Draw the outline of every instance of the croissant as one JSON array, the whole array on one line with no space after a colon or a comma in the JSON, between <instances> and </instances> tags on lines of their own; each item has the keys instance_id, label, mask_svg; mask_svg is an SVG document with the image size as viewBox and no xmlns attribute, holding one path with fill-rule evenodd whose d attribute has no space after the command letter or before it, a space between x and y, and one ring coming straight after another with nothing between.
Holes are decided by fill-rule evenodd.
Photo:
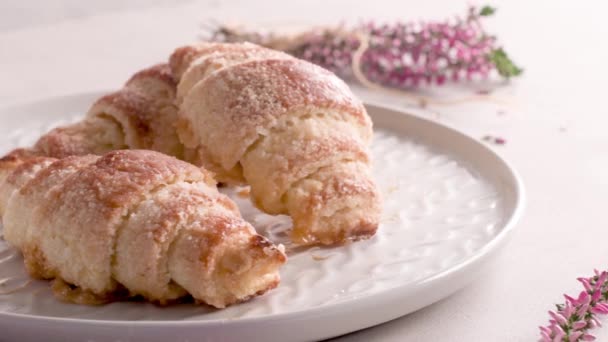
<instances>
[{"instance_id":1,"label":"croissant","mask_svg":"<svg viewBox=\"0 0 608 342\"><path fill-rule=\"evenodd\" d=\"M245 182L251 186L252 198L257 207L269 214L289 214L293 220L292 240L298 244L331 244L371 237L377 231L381 207L379 194L370 174L371 167L368 149L372 134L372 123L362 103L356 99L346 84L330 72L307 62L251 44L202 43L178 48L172 55L169 62L174 78L178 81L176 102L179 108L177 130L180 139L187 149L197 150L198 162L214 172L220 181Z\"/></svg>"},{"instance_id":2,"label":"croissant","mask_svg":"<svg viewBox=\"0 0 608 342\"><path fill-rule=\"evenodd\" d=\"M167 303L189 295L197 300L219 308L259 295L277 286L279 282L278 268L287 260L283 251L255 232L252 226L242 219L236 206L229 198L218 192L209 173L192 165L154 151L132 150L113 151L101 156L85 155L60 159L32 156L27 151L18 150L0 160L0 213L4 227L4 239L23 253L26 268L33 277L55 279L54 288L57 295L75 302L97 303L135 295L160 303Z\"/></svg>"},{"instance_id":3,"label":"croissant","mask_svg":"<svg viewBox=\"0 0 608 342\"><path fill-rule=\"evenodd\" d=\"M180 158L184 158L184 149L177 136L174 126L177 116L177 108L174 103L175 99L176 85L167 64L159 64L138 72L131 77L122 89L98 99L89 110L85 119L74 124L57 128L42 136L34 146L33 151L40 155L58 158L74 155L100 154L119 149L150 149Z\"/></svg>"}]
</instances>

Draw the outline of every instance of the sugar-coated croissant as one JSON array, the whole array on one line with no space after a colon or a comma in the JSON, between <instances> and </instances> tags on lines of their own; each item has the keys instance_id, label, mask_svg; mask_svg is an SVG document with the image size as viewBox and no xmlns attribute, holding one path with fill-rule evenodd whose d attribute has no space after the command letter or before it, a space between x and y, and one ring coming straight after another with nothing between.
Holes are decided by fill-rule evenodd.
<instances>
[{"instance_id":1,"label":"sugar-coated croissant","mask_svg":"<svg viewBox=\"0 0 608 342\"><path fill-rule=\"evenodd\" d=\"M35 277L55 280L56 293L71 301L92 303L112 300L122 295L139 295L151 301L165 303L190 295L197 300L219 308L251 298L277 286L279 282L278 268L287 260L282 250L254 232L253 227L242 219L234 203L227 197L219 193L209 173L192 165L154 151L132 150L114 151L101 156L74 156L61 159L33 156L22 149L0 159L0 213L4 227L4 237L8 243L22 251L28 272Z\"/></svg>"},{"instance_id":2,"label":"sugar-coated croissant","mask_svg":"<svg viewBox=\"0 0 608 342\"><path fill-rule=\"evenodd\" d=\"M179 108L178 135L187 148L197 151L198 162L217 174L220 181L244 181L251 186L252 199L260 209L271 214L289 214L294 224L292 239L299 244L331 244L371 237L377 229L381 210L379 194L370 174L368 147L372 134L372 123L363 105L351 92L346 84L328 71L309 63L281 53L250 44L203 43L179 48L172 54L169 64L178 83L177 102Z\"/></svg>"}]
</instances>

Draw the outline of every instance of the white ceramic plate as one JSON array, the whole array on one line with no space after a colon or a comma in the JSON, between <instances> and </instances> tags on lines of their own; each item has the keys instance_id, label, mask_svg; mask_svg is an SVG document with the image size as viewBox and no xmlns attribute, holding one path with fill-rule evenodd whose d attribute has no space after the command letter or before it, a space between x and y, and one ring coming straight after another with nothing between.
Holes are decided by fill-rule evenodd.
<instances>
[{"instance_id":1,"label":"white ceramic plate","mask_svg":"<svg viewBox=\"0 0 608 342\"><path fill-rule=\"evenodd\" d=\"M371 240L334 248L313 248L290 255L289 262L283 267L280 287L257 299L222 310L212 310L204 306L182 305L163 308L143 303L115 303L99 307L73 305L58 302L51 293L48 282L29 280L23 268L20 255L0 240L0 293L0 320L0 328L3 338L24 340L153 341L205 341L209 340L294 341L316 340L336 336L375 325L417 310L451 294L475 279L480 269L505 240L521 213L523 205L523 187L515 173L503 160L481 143L452 129L414 115L372 105L367 106L375 126L375 137L372 149L375 166L375 176L384 197L384 214L378 234ZM0 110L0 153L15 147L29 145L42 133L54 126L78 120L100 92L52 99ZM246 218L262 233L279 242L285 242L284 232L290 225L289 218L264 215L253 208L246 199L234 195Z\"/></svg>"}]
</instances>

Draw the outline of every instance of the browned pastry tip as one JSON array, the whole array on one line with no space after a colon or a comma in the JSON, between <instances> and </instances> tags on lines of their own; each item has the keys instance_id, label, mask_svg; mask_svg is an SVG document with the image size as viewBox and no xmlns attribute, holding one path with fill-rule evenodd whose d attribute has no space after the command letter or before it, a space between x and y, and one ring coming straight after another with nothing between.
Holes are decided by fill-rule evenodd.
<instances>
[{"instance_id":1,"label":"browned pastry tip","mask_svg":"<svg viewBox=\"0 0 608 342\"><path fill-rule=\"evenodd\" d=\"M165 83L170 86L175 87L177 85L170 68L167 63L160 63L141 70L132 75L130 79L126 83L127 86L136 82L143 79L155 79Z\"/></svg>"},{"instance_id":2,"label":"browned pastry tip","mask_svg":"<svg viewBox=\"0 0 608 342\"><path fill-rule=\"evenodd\" d=\"M172 74L168 64L158 64L142 70L133 75L126 83L123 89L128 89L139 92L147 101L157 103L164 106L173 106L175 96L175 92L177 84Z\"/></svg>"},{"instance_id":3,"label":"browned pastry tip","mask_svg":"<svg viewBox=\"0 0 608 342\"><path fill-rule=\"evenodd\" d=\"M0 184L6 181L12 180L17 176L13 174L16 169L24 169L17 172L17 174L23 173L25 169L29 168L42 161L52 159L42 155L36 149L18 148L8 153L0 158Z\"/></svg>"},{"instance_id":4,"label":"browned pastry tip","mask_svg":"<svg viewBox=\"0 0 608 342\"><path fill-rule=\"evenodd\" d=\"M19 188L31 179L32 175L39 171L43 167L51 163L55 159L37 155L36 150L19 148L12 151L0 158L0 218L3 216L10 197L13 191Z\"/></svg>"}]
</instances>

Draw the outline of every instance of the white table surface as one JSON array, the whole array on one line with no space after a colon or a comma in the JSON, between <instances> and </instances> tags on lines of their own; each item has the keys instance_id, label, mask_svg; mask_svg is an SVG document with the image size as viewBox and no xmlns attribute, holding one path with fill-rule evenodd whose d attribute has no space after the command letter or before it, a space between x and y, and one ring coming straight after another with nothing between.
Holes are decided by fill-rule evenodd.
<instances>
[{"instance_id":1,"label":"white table surface","mask_svg":"<svg viewBox=\"0 0 608 342\"><path fill-rule=\"evenodd\" d=\"M428 116L455 126L476 137L491 134L507 138L507 145L494 147L519 170L527 187L529 201L526 212L508 246L487 272L470 286L447 299L403 318L343 337L338 341L529 341L538 339L537 325L547 323L547 312L564 292L577 293L580 288L575 278L606 266L608 230L606 219L608 192L608 115L605 78L608 74L608 25L604 25L606 7L599 2L582 5L575 1L534 2L520 0L493 2L499 9L496 17L488 20L488 29L497 34L507 50L525 69L525 75L495 94L511 100L506 106L480 102L434 108L439 115L428 112ZM241 0L173 1L165 0L121 2L117 0L96 3L73 0L48 1L4 0L0 4L0 106L53 96L119 87L134 70L166 58L175 46L195 39L201 22L208 18L274 26L331 23L341 19L378 18L418 19L423 18L442 18L465 10L468 2L429 0L368 1L326 0L252 2ZM402 98L357 90L361 97L400 106L408 103ZM608 340L608 328L598 331L599 340ZM449 90L447 95L470 94L462 90Z\"/></svg>"}]
</instances>

